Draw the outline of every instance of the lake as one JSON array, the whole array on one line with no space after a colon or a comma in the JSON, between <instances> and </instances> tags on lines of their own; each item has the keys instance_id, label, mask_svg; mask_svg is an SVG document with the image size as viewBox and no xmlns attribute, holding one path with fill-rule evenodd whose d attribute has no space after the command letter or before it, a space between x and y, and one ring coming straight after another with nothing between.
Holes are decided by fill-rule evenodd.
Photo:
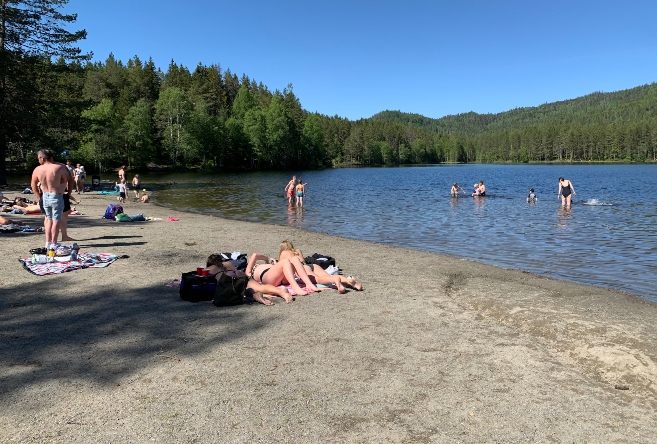
<instances>
[{"instance_id":1,"label":"lake","mask_svg":"<svg viewBox=\"0 0 657 444\"><path fill-rule=\"evenodd\" d=\"M340 236L449 255L572 281L622 290L657 302L657 203L651 196L657 188L657 165L439 165L387 168L362 168L296 172L308 185L304 208L288 207L283 188L293 174L275 172L239 174L142 174L142 181L154 191L158 204L228 218L291 226ZM451 198L449 193L452 182L458 182L468 193L479 179L487 185L487 198ZM563 209L557 197L559 176L571 180L577 193L570 209ZM526 198L530 187L535 189L540 201L528 205ZM264 246L262 250L274 252L278 245ZM463 261L463 268L477 265ZM225 245L228 249L240 246Z\"/></svg>"},{"instance_id":2,"label":"lake","mask_svg":"<svg viewBox=\"0 0 657 444\"><path fill-rule=\"evenodd\" d=\"M144 175L143 180L155 187L158 204L229 218L273 224L288 225L334 235L444 254L577 282L607 287L636 294L657 302L657 204L651 195L657 187L657 165L578 165L437 165L416 167L339 169L295 173L308 184L304 208L288 207L284 194L284 187L292 174L273 173L225 174L220 175L184 174ZM487 198L451 198L449 192L452 182L458 182L467 192L480 179L487 185ZM570 209L564 209L557 197L559 176L571 179L577 193ZM540 198L536 203L528 204L525 199L531 186ZM477 266L464 261L463 267ZM274 251L278 246L262 246Z\"/></svg>"}]
</instances>

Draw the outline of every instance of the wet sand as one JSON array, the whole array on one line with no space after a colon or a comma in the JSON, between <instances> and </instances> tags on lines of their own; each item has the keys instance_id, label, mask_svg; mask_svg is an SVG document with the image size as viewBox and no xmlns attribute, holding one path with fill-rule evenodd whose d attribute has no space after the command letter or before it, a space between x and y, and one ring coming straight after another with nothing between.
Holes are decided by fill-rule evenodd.
<instances>
[{"instance_id":1,"label":"wet sand","mask_svg":"<svg viewBox=\"0 0 657 444\"><path fill-rule=\"evenodd\" d=\"M115 442L310 442L417 443L440 442L589 442L650 443L657 437L657 306L631 295L437 255L292 229L177 212L149 204L131 203L124 205L127 214L180 218L179 222L116 223L100 217L115 197L85 194L78 208L84 215L70 218L69 231L85 251L129 255L106 268L81 270L54 276L34 276L23 269L18 260L44 244L44 234L1 234L0 337L0 437L2 442L104 443ZM257 304L225 308L185 302L166 283L204 263L208 253L240 251L276 255L282 239L290 239L307 254L318 252L335 256L338 266L364 283L365 291L340 295L334 289L298 298L288 305L278 298L272 308ZM9 216L39 227L41 216Z\"/></svg>"}]
</instances>

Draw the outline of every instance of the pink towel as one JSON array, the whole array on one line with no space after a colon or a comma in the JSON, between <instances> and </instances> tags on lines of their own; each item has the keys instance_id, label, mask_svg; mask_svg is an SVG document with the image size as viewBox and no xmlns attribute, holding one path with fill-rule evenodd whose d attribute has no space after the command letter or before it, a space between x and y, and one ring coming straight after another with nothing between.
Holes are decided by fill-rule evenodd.
<instances>
[{"instance_id":1,"label":"pink towel","mask_svg":"<svg viewBox=\"0 0 657 444\"><path fill-rule=\"evenodd\" d=\"M169 221L179 221L179 218L170 216L168 216L167 219Z\"/></svg>"}]
</instances>

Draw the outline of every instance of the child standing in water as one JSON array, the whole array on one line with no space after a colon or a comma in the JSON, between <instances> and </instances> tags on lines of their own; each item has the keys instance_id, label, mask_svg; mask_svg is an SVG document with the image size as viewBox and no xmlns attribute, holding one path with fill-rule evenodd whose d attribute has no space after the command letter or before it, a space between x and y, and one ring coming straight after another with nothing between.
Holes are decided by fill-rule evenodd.
<instances>
[{"instance_id":1,"label":"child standing in water","mask_svg":"<svg viewBox=\"0 0 657 444\"><path fill-rule=\"evenodd\" d=\"M528 203L532 203L537 201L538 199L535 193L533 188L531 188L530 187L529 192L527 199L526 199Z\"/></svg>"},{"instance_id":2,"label":"child standing in water","mask_svg":"<svg viewBox=\"0 0 657 444\"><path fill-rule=\"evenodd\" d=\"M303 184L301 179L300 178L297 180L297 184L295 188L296 192L296 205L300 207L304 206L303 205L303 198L305 194L305 184Z\"/></svg>"}]
</instances>

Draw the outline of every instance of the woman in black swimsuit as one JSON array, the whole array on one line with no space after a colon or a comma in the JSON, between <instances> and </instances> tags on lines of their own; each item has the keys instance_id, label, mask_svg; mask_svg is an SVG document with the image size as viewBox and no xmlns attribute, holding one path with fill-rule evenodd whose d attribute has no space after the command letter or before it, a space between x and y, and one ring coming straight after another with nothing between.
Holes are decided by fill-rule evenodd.
<instances>
[{"instance_id":1,"label":"woman in black swimsuit","mask_svg":"<svg viewBox=\"0 0 657 444\"><path fill-rule=\"evenodd\" d=\"M560 197L562 201L562 206L567 207L571 206L572 195L576 195L576 193L573 184L568 180L560 176L559 181L558 197Z\"/></svg>"}]
</instances>

